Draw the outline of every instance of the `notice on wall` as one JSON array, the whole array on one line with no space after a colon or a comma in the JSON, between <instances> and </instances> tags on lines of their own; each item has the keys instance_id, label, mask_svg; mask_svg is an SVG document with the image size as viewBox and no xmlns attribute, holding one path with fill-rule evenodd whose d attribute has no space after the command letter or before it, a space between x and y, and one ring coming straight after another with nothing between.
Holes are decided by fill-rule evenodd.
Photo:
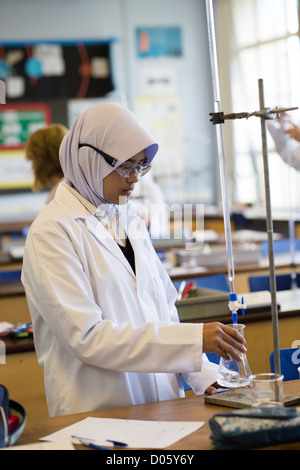
<instances>
[{"instance_id":1,"label":"notice on wall","mask_svg":"<svg viewBox=\"0 0 300 470\"><path fill-rule=\"evenodd\" d=\"M0 149L3 147L7 148L16 147L24 147L25 144L29 136L37 129L51 123L51 112L49 107L45 103L28 104L23 104L17 104L15 105L7 104L0 106Z\"/></svg>"},{"instance_id":2,"label":"notice on wall","mask_svg":"<svg viewBox=\"0 0 300 470\"><path fill-rule=\"evenodd\" d=\"M44 101L54 99L87 98L104 95L113 89L110 65L110 41L100 42L71 41L66 43L38 42L28 42L24 44L0 44L0 79L6 83L6 94L7 102L28 101Z\"/></svg>"},{"instance_id":3,"label":"notice on wall","mask_svg":"<svg viewBox=\"0 0 300 470\"><path fill-rule=\"evenodd\" d=\"M49 107L43 103L29 104L19 104L5 104L0 106L0 193L24 191L31 190L34 178L32 167L32 163L25 158L25 145L29 136L38 129L51 123L51 113Z\"/></svg>"},{"instance_id":4,"label":"notice on wall","mask_svg":"<svg viewBox=\"0 0 300 470\"><path fill-rule=\"evenodd\" d=\"M183 55L182 38L182 32L180 27L137 27L135 33L137 57L140 59L148 58L171 57L180 57Z\"/></svg>"},{"instance_id":5,"label":"notice on wall","mask_svg":"<svg viewBox=\"0 0 300 470\"><path fill-rule=\"evenodd\" d=\"M159 144L158 154L154 161L152 169L152 174L154 178L159 184L164 194L166 201L171 201L178 200L181 194L183 177L186 172L186 153L184 137L183 118L183 114L181 100L178 94L168 94L164 95L155 95L141 96L136 100L135 107L135 111L145 126L150 132Z\"/></svg>"},{"instance_id":6,"label":"notice on wall","mask_svg":"<svg viewBox=\"0 0 300 470\"><path fill-rule=\"evenodd\" d=\"M26 190L32 187L34 178L32 170L32 166L30 162L25 159L25 149L6 149L0 148L0 192L8 192L22 190Z\"/></svg>"},{"instance_id":7,"label":"notice on wall","mask_svg":"<svg viewBox=\"0 0 300 470\"><path fill-rule=\"evenodd\" d=\"M178 92L177 82L177 78L176 73L174 69L170 67L142 67L140 71L140 83L141 95L157 95L174 94Z\"/></svg>"}]
</instances>

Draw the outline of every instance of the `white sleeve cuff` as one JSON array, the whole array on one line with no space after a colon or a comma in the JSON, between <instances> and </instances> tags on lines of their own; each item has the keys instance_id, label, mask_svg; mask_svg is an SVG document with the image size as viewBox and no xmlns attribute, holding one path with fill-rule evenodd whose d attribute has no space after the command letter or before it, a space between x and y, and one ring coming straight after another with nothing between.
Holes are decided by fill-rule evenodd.
<instances>
[{"instance_id":1,"label":"white sleeve cuff","mask_svg":"<svg viewBox=\"0 0 300 470\"><path fill-rule=\"evenodd\" d=\"M181 374L183 378L186 382L193 390L196 395L203 394L209 386L216 382L218 369L218 365L213 363L208 360L206 355L202 353L202 363L201 372L197 372L187 373Z\"/></svg>"}]
</instances>

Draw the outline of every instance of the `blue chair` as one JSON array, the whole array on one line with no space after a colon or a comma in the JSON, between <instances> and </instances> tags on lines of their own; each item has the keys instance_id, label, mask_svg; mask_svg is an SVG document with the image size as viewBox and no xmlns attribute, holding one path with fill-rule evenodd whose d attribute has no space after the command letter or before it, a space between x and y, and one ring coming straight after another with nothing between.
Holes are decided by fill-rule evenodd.
<instances>
[{"instance_id":1,"label":"blue chair","mask_svg":"<svg viewBox=\"0 0 300 470\"><path fill-rule=\"evenodd\" d=\"M206 355L210 362L212 362L216 364L219 364L220 358L220 356L218 354L214 353L206 353Z\"/></svg>"},{"instance_id":2,"label":"blue chair","mask_svg":"<svg viewBox=\"0 0 300 470\"><path fill-rule=\"evenodd\" d=\"M184 388L184 391L187 391L192 389L182 377L181 376L181 380Z\"/></svg>"},{"instance_id":3,"label":"blue chair","mask_svg":"<svg viewBox=\"0 0 300 470\"><path fill-rule=\"evenodd\" d=\"M235 230L248 229L250 228L250 220L245 217L243 213L239 212L232 212L231 214L231 218L233 222Z\"/></svg>"},{"instance_id":4,"label":"blue chair","mask_svg":"<svg viewBox=\"0 0 300 470\"><path fill-rule=\"evenodd\" d=\"M216 274L218 275L205 276L193 279L188 279L196 284L196 286L200 288L204 288L221 291L229 292L230 290L226 275L224 274ZM174 286L178 289L182 281L176 281L175 283L174 281Z\"/></svg>"},{"instance_id":5,"label":"blue chair","mask_svg":"<svg viewBox=\"0 0 300 470\"><path fill-rule=\"evenodd\" d=\"M300 366L300 348L287 348L285 349L280 349L280 364L281 372L284 376L284 381L295 380L299 379L298 367ZM273 373L275 372L274 359L274 351L272 351L270 355L270 364L271 372Z\"/></svg>"},{"instance_id":6,"label":"blue chair","mask_svg":"<svg viewBox=\"0 0 300 470\"><path fill-rule=\"evenodd\" d=\"M21 279L21 270L8 270L4 271L0 271L0 282L4 282L8 281L19 280Z\"/></svg>"},{"instance_id":7,"label":"blue chair","mask_svg":"<svg viewBox=\"0 0 300 470\"><path fill-rule=\"evenodd\" d=\"M258 276L249 276L248 280L249 284L250 291L253 292L266 290L270 290L270 277L267 275L262 275ZM283 290L291 290L291 274L282 274L276 276L276 290L280 291ZM298 287L300 284L300 275L298 272L296 275L296 281Z\"/></svg>"},{"instance_id":8,"label":"blue chair","mask_svg":"<svg viewBox=\"0 0 300 470\"><path fill-rule=\"evenodd\" d=\"M273 245L274 253L276 254L285 253L290 251L290 239L289 238L285 239L273 240ZM268 255L268 241L263 241L265 242L261 242L261 249L262 255ZM298 251L300 250L300 239L296 237L295 242L295 250Z\"/></svg>"}]
</instances>

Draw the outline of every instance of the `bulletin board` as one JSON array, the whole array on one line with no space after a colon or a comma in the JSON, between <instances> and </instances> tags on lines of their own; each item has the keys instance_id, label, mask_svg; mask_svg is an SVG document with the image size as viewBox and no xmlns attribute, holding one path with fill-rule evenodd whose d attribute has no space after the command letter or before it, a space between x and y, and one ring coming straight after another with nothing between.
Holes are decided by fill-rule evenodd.
<instances>
[{"instance_id":1,"label":"bulletin board","mask_svg":"<svg viewBox=\"0 0 300 470\"><path fill-rule=\"evenodd\" d=\"M54 42L46 41L19 43L0 43L0 79L6 83L6 103L17 102L47 101L53 99L89 98L103 96L113 89L110 60L110 47L111 41L78 41Z\"/></svg>"},{"instance_id":2,"label":"bulletin board","mask_svg":"<svg viewBox=\"0 0 300 470\"><path fill-rule=\"evenodd\" d=\"M20 103L18 104L6 104L0 106L0 149L13 147L16 148L23 148L28 138L33 132L39 128L51 124L51 110L45 103Z\"/></svg>"},{"instance_id":3,"label":"bulletin board","mask_svg":"<svg viewBox=\"0 0 300 470\"><path fill-rule=\"evenodd\" d=\"M31 164L25 157L25 148L0 148L0 194L6 194L11 193L31 191L34 179Z\"/></svg>"},{"instance_id":4,"label":"bulletin board","mask_svg":"<svg viewBox=\"0 0 300 470\"><path fill-rule=\"evenodd\" d=\"M59 122L68 126L67 117L67 102L76 99L80 100L100 98L113 90L110 54L111 43L116 39L103 40L81 40L53 41L44 40L20 42L0 43L0 83L5 84L5 104L0 105L0 194L31 191L34 178L31 162L27 161L25 157L25 144L29 136L39 128L54 122Z\"/></svg>"},{"instance_id":5,"label":"bulletin board","mask_svg":"<svg viewBox=\"0 0 300 470\"><path fill-rule=\"evenodd\" d=\"M43 103L26 103L18 104L6 104L0 106L0 194L7 193L14 193L18 192L31 191L34 179L31 162L26 160L25 155L25 144L29 136L35 131L40 128L50 124L51 120L51 112L49 107Z\"/></svg>"}]
</instances>

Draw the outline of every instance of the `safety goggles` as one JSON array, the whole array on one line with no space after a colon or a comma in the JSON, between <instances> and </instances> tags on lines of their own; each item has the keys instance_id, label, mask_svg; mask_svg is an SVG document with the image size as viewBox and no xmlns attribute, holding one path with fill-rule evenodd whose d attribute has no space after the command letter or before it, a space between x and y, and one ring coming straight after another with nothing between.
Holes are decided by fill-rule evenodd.
<instances>
[{"instance_id":1,"label":"safety goggles","mask_svg":"<svg viewBox=\"0 0 300 470\"><path fill-rule=\"evenodd\" d=\"M134 164L130 162L126 162L114 169L116 170L120 175L126 178L130 177L137 173L139 177L141 177L148 173L151 168L151 164L147 163L139 164Z\"/></svg>"},{"instance_id":2,"label":"safety goggles","mask_svg":"<svg viewBox=\"0 0 300 470\"><path fill-rule=\"evenodd\" d=\"M90 144L79 144L79 148L84 147L89 147L93 149L98 153L103 156L104 160L112 167L122 176L127 178L137 173L140 178L150 171L152 165L148 163L136 164L129 162L125 162L120 165L116 168L114 168L118 161L118 160L112 157L101 150L97 148Z\"/></svg>"}]
</instances>

